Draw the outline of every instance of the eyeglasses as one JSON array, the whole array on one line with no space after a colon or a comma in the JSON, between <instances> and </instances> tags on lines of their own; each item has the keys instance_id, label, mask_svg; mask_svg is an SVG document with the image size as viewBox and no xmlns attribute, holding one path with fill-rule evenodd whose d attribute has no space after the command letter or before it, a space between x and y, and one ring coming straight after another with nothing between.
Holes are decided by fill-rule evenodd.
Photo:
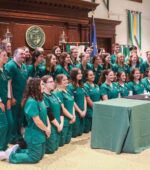
<instances>
[{"instance_id":1,"label":"eyeglasses","mask_svg":"<svg viewBox=\"0 0 150 170\"><path fill-rule=\"evenodd\" d=\"M53 83L55 81L48 81L45 83Z\"/></svg>"}]
</instances>

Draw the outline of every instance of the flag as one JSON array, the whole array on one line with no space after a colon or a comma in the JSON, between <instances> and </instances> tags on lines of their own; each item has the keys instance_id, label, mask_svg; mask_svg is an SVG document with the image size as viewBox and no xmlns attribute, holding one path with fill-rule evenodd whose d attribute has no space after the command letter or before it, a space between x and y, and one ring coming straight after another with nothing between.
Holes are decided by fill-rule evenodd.
<instances>
[{"instance_id":1,"label":"flag","mask_svg":"<svg viewBox=\"0 0 150 170\"><path fill-rule=\"evenodd\" d=\"M91 56L92 57L96 56L98 52L97 49L97 44L96 31L96 27L94 17L92 16L91 30L90 33L90 43L93 49Z\"/></svg>"},{"instance_id":2,"label":"flag","mask_svg":"<svg viewBox=\"0 0 150 170\"><path fill-rule=\"evenodd\" d=\"M128 58L130 55L130 49L129 51L130 46L128 45L120 45L120 52L126 57L124 58Z\"/></svg>"},{"instance_id":3,"label":"flag","mask_svg":"<svg viewBox=\"0 0 150 170\"><path fill-rule=\"evenodd\" d=\"M128 21L129 35L129 39L131 44L138 47L139 50L141 50L141 12L136 12L128 10Z\"/></svg>"}]
</instances>

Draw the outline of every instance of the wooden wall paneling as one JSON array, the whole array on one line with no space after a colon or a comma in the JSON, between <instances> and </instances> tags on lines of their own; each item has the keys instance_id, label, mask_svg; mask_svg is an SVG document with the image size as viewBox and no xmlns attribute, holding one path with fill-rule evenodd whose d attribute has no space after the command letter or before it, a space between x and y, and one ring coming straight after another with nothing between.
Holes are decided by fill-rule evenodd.
<instances>
[{"instance_id":1,"label":"wooden wall paneling","mask_svg":"<svg viewBox=\"0 0 150 170\"><path fill-rule=\"evenodd\" d=\"M80 42L84 42L89 41L89 25L88 12L94 10L98 4L84 1L80 0L56 0L58 1L50 0L1 0L0 11L0 22L5 22L1 26L0 35L1 37L4 33L7 25L9 29L13 35L13 48L18 48L16 47L26 45L25 35L26 31L29 27L33 25L37 25L41 27L44 31L46 35L46 40L44 46L43 46L46 51L50 51L54 45L58 45L60 36L64 30L68 37L68 41Z\"/></svg>"}]
</instances>

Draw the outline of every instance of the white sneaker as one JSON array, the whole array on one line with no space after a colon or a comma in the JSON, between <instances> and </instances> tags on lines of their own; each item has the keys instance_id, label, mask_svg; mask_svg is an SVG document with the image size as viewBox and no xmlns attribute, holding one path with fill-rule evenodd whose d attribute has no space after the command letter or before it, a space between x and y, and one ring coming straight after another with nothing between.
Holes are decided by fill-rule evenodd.
<instances>
[{"instance_id":1,"label":"white sneaker","mask_svg":"<svg viewBox=\"0 0 150 170\"><path fill-rule=\"evenodd\" d=\"M5 151L0 151L0 160L4 160L8 158L7 157Z\"/></svg>"},{"instance_id":2,"label":"white sneaker","mask_svg":"<svg viewBox=\"0 0 150 170\"><path fill-rule=\"evenodd\" d=\"M7 162L9 159L9 157L11 153L15 153L16 151L19 147L19 145L17 144L15 145L10 148L9 148L5 151L6 155Z\"/></svg>"}]
</instances>

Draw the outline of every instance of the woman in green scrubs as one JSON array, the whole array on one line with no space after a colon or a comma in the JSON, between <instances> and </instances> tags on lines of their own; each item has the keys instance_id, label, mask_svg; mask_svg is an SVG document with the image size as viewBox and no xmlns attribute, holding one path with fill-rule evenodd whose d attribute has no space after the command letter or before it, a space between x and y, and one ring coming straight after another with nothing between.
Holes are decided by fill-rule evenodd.
<instances>
[{"instance_id":1,"label":"woman in green scrubs","mask_svg":"<svg viewBox=\"0 0 150 170\"><path fill-rule=\"evenodd\" d=\"M63 129L60 135L60 146L64 146L62 145L67 144L71 141L72 133L72 125L75 121L76 118L75 113L74 104L74 100L70 93L68 92L66 88L68 84L68 80L67 76L63 74L59 74L56 78L57 87L56 89L57 95L63 104L64 123Z\"/></svg>"},{"instance_id":2,"label":"woman in green scrubs","mask_svg":"<svg viewBox=\"0 0 150 170\"><path fill-rule=\"evenodd\" d=\"M116 82L117 88L118 88L120 97L124 97L129 95L129 90L128 86L126 82L126 76L125 72L121 71L123 72L119 72L117 75L118 82Z\"/></svg>"},{"instance_id":3,"label":"woman in green scrubs","mask_svg":"<svg viewBox=\"0 0 150 170\"><path fill-rule=\"evenodd\" d=\"M72 137L76 137L82 135L82 134L84 131L85 115L86 117L87 105L85 95L85 91L83 87L82 79L82 75L81 70L77 68L73 68L71 72L71 82L67 87L67 88L70 93L74 98L75 104L74 103L75 110L76 120L74 124L73 123Z\"/></svg>"},{"instance_id":4,"label":"woman in green scrubs","mask_svg":"<svg viewBox=\"0 0 150 170\"><path fill-rule=\"evenodd\" d=\"M35 51L32 56L32 63L31 65L27 65L28 75L30 77L40 77L44 76L45 72L45 68L42 64L42 63L44 60L43 52Z\"/></svg>"},{"instance_id":5,"label":"woman in green scrubs","mask_svg":"<svg viewBox=\"0 0 150 170\"><path fill-rule=\"evenodd\" d=\"M144 93L144 86L142 82L141 81L141 74L139 69L137 68L136 68L132 70L130 80L131 80L128 84L129 90L133 92L133 95L142 94Z\"/></svg>"},{"instance_id":6,"label":"woman in green scrubs","mask_svg":"<svg viewBox=\"0 0 150 170\"><path fill-rule=\"evenodd\" d=\"M11 109L11 97L9 91L10 93L10 90L8 86L9 78L6 71L4 67L4 64L6 64L8 60L7 53L5 50L0 50L0 150L6 150L7 148L8 143L10 142L10 138L11 132L13 121Z\"/></svg>"},{"instance_id":7,"label":"woman in green scrubs","mask_svg":"<svg viewBox=\"0 0 150 170\"><path fill-rule=\"evenodd\" d=\"M44 89L44 83L39 78L29 79L27 86L27 89L25 95L25 104L24 109L27 120L27 128L26 126L24 137L27 144L27 149L21 149L20 150L19 145L15 145L11 148L7 150L6 151L6 159L11 163L17 164L22 163L36 163L40 161L43 157L45 152L45 146L46 140L50 135L50 125L45 104L43 100L43 96L42 93Z\"/></svg>"},{"instance_id":8,"label":"woman in green scrubs","mask_svg":"<svg viewBox=\"0 0 150 170\"><path fill-rule=\"evenodd\" d=\"M118 53L117 56L116 62L113 66L113 71L118 73L121 72L125 72L127 76L129 73L129 69L128 65L125 64L125 59L123 54L122 53Z\"/></svg>"},{"instance_id":9,"label":"woman in green scrubs","mask_svg":"<svg viewBox=\"0 0 150 170\"><path fill-rule=\"evenodd\" d=\"M81 60L81 63L77 64L76 67L80 69L82 74L82 81L85 82L86 81L85 74L87 70L93 70L93 67L91 63L89 63L89 54L87 53L81 53L81 55L79 56Z\"/></svg>"},{"instance_id":10,"label":"woman in green scrubs","mask_svg":"<svg viewBox=\"0 0 150 170\"><path fill-rule=\"evenodd\" d=\"M141 64L138 57L136 53L133 53L129 58L128 63L127 61L127 65L129 68L129 75L133 74L131 73L133 69L138 68L140 70L141 68Z\"/></svg>"},{"instance_id":11,"label":"woman in green scrubs","mask_svg":"<svg viewBox=\"0 0 150 170\"><path fill-rule=\"evenodd\" d=\"M147 51L146 54L146 60L142 62L144 63L141 64L141 73L144 75L148 67L149 69L150 67L150 51Z\"/></svg>"},{"instance_id":12,"label":"woman in green scrubs","mask_svg":"<svg viewBox=\"0 0 150 170\"><path fill-rule=\"evenodd\" d=\"M55 73L57 62L56 56L53 54L48 54L46 57L46 62L45 75L49 75L53 77L54 80L56 76Z\"/></svg>"},{"instance_id":13,"label":"woman in green scrubs","mask_svg":"<svg viewBox=\"0 0 150 170\"><path fill-rule=\"evenodd\" d=\"M65 74L69 80L70 78L70 73L73 67L72 63L71 65L71 60L70 56L67 52L63 52L62 54L61 52L59 63L56 67L55 72L55 76L57 76L59 74Z\"/></svg>"},{"instance_id":14,"label":"woman in green scrubs","mask_svg":"<svg viewBox=\"0 0 150 170\"><path fill-rule=\"evenodd\" d=\"M50 108L50 110L54 118L54 121L51 121L51 135L48 139L47 137L46 146L46 152L47 154L51 154L55 152L58 149L60 140L60 132L61 132L63 128L64 118L62 111L62 103L58 97L57 97L55 92L51 92L54 90L55 86L55 84L53 78L51 76L45 75L47 76L42 77L42 79L45 84L44 97L44 101L45 103L47 108Z\"/></svg>"},{"instance_id":15,"label":"woman in green scrubs","mask_svg":"<svg viewBox=\"0 0 150 170\"><path fill-rule=\"evenodd\" d=\"M91 130L92 124L93 107L94 102L93 104L93 102L100 101L101 94L100 91L99 86L95 84L94 83L95 76L92 70L88 70L86 73L86 78L87 80L85 84L84 82L84 88L86 92L87 109L87 112L85 118L85 123L84 132L87 133Z\"/></svg>"},{"instance_id":16,"label":"woman in green scrubs","mask_svg":"<svg viewBox=\"0 0 150 170\"><path fill-rule=\"evenodd\" d=\"M95 78L94 83L97 84L100 76L101 76L102 70L103 70L102 63L102 59L100 55L99 55L95 57L93 57L92 63L93 71L95 75Z\"/></svg>"},{"instance_id":17,"label":"woman in green scrubs","mask_svg":"<svg viewBox=\"0 0 150 170\"><path fill-rule=\"evenodd\" d=\"M145 90L148 92L150 92L150 68L147 68L146 71L146 75L145 73L146 77L144 77L141 81L144 86Z\"/></svg>"},{"instance_id":18,"label":"woman in green scrubs","mask_svg":"<svg viewBox=\"0 0 150 170\"><path fill-rule=\"evenodd\" d=\"M100 81L101 86L100 87L102 99L105 100L116 98L118 97L119 93L118 89L115 83L116 82L113 82L115 77L114 72L111 70L109 69L104 71Z\"/></svg>"}]
</instances>

